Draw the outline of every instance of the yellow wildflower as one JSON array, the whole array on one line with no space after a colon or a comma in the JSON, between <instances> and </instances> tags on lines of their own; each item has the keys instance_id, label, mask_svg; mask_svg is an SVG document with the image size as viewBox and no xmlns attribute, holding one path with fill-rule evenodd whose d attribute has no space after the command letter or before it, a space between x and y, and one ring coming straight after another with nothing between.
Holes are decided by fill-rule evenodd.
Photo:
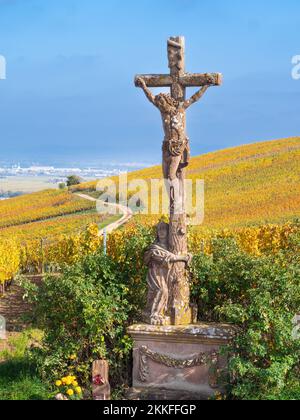
<instances>
[{"instance_id":1,"label":"yellow wildflower","mask_svg":"<svg viewBox=\"0 0 300 420\"><path fill-rule=\"evenodd\" d=\"M62 381L61 380L57 380L55 384L58 388L59 387L62 385Z\"/></svg>"},{"instance_id":2,"label":"yellow wildflower","mask_svg":"<svg viewBox=\"0 0 300 420\"><path fill-rule=\"evenodd\" d=\"M73 396L74 395L74 391L72 389L68 389L67 391L67 395L69 396Z\"/></svg>"},{"instance_id":3,"label":"yellow wildflower","mask_svg":"<svg viewBox=\"0 0 300 420\"><path fill-rule=\"evenodd\" d=\"M67 377L65 383L68 387L69 386L72 384L72 379L69 377Z\"/></svg>"}]
</instances>

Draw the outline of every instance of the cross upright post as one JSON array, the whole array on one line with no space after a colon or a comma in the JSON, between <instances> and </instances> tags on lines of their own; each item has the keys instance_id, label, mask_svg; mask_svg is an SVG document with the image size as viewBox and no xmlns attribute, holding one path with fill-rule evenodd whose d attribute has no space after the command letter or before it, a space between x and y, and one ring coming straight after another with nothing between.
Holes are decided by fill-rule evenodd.
<instances>
[{"instance_id":1,"label":"cross upright post","mask_svg":"<svg viewBox=\"0 0 300 420\"><path fill-rule=\"evenodd\" d=\"M193 319L193 312L190 305L190 290L187 266L190 260L188 253L186 212L185 205L185 184L186 168L189 164L190 154L189 140L186 134L186 111L190 106L201 98L210 86L219 86L222 82L222 75L218 73L192 74L185 71L185 42L184 37L171 37L168 41L168 57L170 74L160 75L147 74L135 76L135 85L143 89L147 97L161 112L165 137L163 143L163 170L164 178L168 187L170 202L170 219L169 219L167 240L158 240L159 247L169 253L167 257L170 265L163 275L161 269L155 271L155 264L151 264L153 272L148 274L149 292L146 318L151 324L164 325L185 325L191 323ZM171 95L161 94L154 96L150 90L151 87L170 87ZM202 88L187 101L186 97L186 87L200 87ZM161 223L158 229L158 237L163 228ZM149 252L147 260L150 265L151 257ZM157 269L159 264L156 257Z\"/></svg>"}]
</instances>

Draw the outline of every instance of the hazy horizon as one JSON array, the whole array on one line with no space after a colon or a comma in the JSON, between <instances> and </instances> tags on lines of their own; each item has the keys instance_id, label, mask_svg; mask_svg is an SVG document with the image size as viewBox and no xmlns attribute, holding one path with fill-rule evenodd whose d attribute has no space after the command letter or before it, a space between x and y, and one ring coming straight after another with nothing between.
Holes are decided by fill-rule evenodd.
<instances>
[{"instance_id":1,"label":"hazy horizon","mask_svg":"<svg viewBox=\"0 0 300 420\"><path fill-rule=\"evenodd\" d=\"M138 161L133 159L132 161L124 159L105 159L87 158L85 157L72 159L63 156L59 158L49 156L51 157L36 159L32 158L24 159L7 159L0 159L0 168L16 166L19 165L23 168L27 168L33 166L52 166L56 168L111 168L117 168L121 167L128 168L129 171L162 164L161 163L161 156L158 157L157 161L151 160L144 160ZM194 157L211 153L216 153L223 150L250 145L252 144L259 143L271 142L283 139L286 139L294 137L300 137L300 132L299 135L278 138L255 140L248 142L222 148L212 149L196 155L192 153L191 156Z\"/></svg>"},{"instance_id":2,"label":"hazy horizon","mask_svg":"<svg viewBox=\"0 0 300 420\"><path fill-rule=\"evenodd\" d=\"M125 2L118 0L103 1L89 0L85 1L71 0L44 2L37 0L0 0L0 52L7 60L7 80L0 80L0 133L1 157L9 160L54 161L66 162L73 161L160 162L163 135L159 113L145 98L141 90L134 87L133 80L136 73L168 73L166 46L167 38L172 35L184 35L186 39L186 67L188 72L223 72L224 86L210 88L203 99L188 111L187 119L192 155L197 155L243 144L299 135L300 130L299 119L300 80L292 79L292 57L300 53L298 30L300 15L300 3L295 0L288 0L283 8L280 0L273 0L272 7L258 0L247 4L233 0L214 2L214 7L207 2L170 0L149 0Z\"/></svg>"}]
</instances>

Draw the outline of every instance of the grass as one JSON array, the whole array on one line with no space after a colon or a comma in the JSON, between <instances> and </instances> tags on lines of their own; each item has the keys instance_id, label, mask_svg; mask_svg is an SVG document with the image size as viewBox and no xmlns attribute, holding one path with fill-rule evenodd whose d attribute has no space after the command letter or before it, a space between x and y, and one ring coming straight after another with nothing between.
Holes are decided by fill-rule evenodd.
<instances>
[{"instance_id":1,"label":"grass","mask_svg":"<svg viewBox=\"0 0 300 420\"><path fill-rule=\"evenodd\" d=\"M49 399L49 392L46 386L42 382L37 375L34 366L26 360L10 360L1 364L0 365L0 400L45 400Z\"/></svg>"},{"instance_id":2,"label":"grass","mask_svg":"<svg viewBox=\"0 0 300 420\"><path fill-rule=\"evenodd\" d=\"M45 400L49 399L50 391L46 384L42 382L37 373L36 367L32 361L27 357L27 349L40 341L42 336L40 331L36 330L28 330L15 337L9 339L8 342L7 349L0 352L0 400Z\"/></svg>"},{"instance_id":3,"label":"grass","mask_svg":"<svg viewBox=\"0 0 300 420\"><path fill-rule=\"evenodd\" d=\"M123 215L114 215L110 217L102 223L98 225L100 230L101 230L113 223L118 221L122 216Z\"/></svg>"}]
</instances>

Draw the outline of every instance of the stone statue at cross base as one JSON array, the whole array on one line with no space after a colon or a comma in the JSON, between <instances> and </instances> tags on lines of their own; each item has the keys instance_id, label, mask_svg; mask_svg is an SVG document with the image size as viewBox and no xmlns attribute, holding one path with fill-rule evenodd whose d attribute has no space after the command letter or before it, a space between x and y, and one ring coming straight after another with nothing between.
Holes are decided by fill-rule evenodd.
<instances>
[{"instance_id":1,"label":"stone statue at cross base","mask_svg":"<svg viewBox=\"0 0 300 420\"><path fill-rule=\"evenodd\" d=\"M171 286L169 276L172 264L179 262L190 263L191 259L191 255L176 255L168 250L168 245L169 225L162 222L157 227L157 236L156 240L147 250L145 254L144 261L148 268L147 282L148 284L148 293L147 306L144 315L144 321L152 325L170 325L170 317L168 313L168 307L169 291Z\"/></svg>"}]
</instances>

